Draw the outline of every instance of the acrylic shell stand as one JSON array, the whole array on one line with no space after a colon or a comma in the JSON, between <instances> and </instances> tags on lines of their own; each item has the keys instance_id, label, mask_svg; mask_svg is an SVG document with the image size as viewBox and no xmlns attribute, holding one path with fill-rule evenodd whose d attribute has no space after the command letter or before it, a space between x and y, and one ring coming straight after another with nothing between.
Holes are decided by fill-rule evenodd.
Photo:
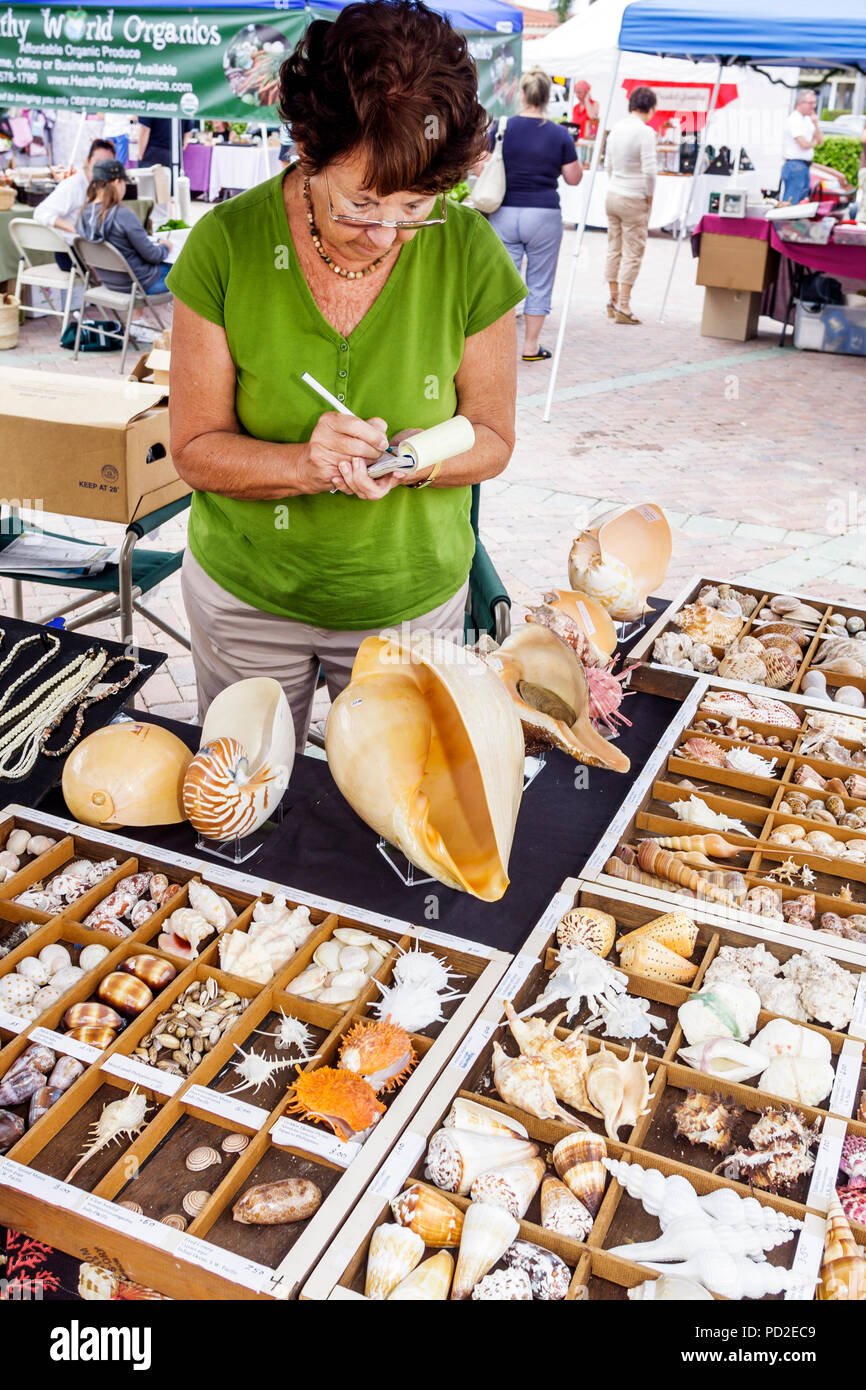
<instances>
[{"instance_id":1,"label":"acrylic shell stand","mask_svg":"<svg viewBox=\"0 0 866 1390\"><path fill-rule=\"evenodd\" d=\"M272 835L282 823L284 818L283 801L281 801L273 815L248 836L236 836L224 841L210 840L199 834L195 844L197 850L224 861L232 865L242 864L259 851L265 839Z\"/></svg>"},{"instance_id":2,"label":"acrylic shell stand","mask_svg":"<svg viewBox=\"0 0 866 1390\"><path fill-rule=\"evenodd\" d=\"M431 876L422 876L422 872L395 846L380 836L377 841L377 850L406 888L415 887L438 881ZM540 755L526 756L524 762L524 777L523 792L527 790L546 765L546 755L542 752Z\"/></svg>"}]
</instances>

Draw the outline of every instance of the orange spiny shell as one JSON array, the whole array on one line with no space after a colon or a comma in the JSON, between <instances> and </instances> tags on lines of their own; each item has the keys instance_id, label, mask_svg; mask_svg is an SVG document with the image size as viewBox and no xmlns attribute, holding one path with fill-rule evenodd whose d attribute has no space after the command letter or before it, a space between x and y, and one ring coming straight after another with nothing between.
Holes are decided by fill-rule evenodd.
<instances>
[{"instance_id":1,"label":"orange spiny shell","mask_svg":"<svg viewBox=\"0 0 866 1390\"><path fill-rule=\"evenodd\" d=\"M290 1092L291 1098L289 1109L327 1126L342 1140L350 1140L370 1129L377 1121L386 1108L377 1098L374 1090L368 1083L351 1072L335 1068L319 1068L313 1071L299 1073Z\"/></svg>"},{"instance_id":2,"label":"orange spiny shell","mask_svg":"<svg viewBox=\"0 0 866 1390\"><path fill-rule=\"evenodd\" d=\"M370 1023L358 1022L346 1036L340 1050L341 1067L364 1078L376 1092L388 1092L397 1088L410 1073L417 1060L410 1037L404 1028L385 1020Z\"/></svg>"}]
</instances>

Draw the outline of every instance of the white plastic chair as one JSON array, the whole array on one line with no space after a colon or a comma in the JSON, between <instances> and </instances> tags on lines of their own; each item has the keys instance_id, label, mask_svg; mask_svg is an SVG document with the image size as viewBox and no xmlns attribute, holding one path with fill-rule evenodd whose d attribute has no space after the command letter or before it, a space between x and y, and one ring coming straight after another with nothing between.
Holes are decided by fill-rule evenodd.
<instances>
[{"instance_id":1,"label":"white plastic chair","mask_svg":"<svg viewBox=\"0 0 866 1390\"><path fill-rule=\"evenodd\" d=\"M9 224L9 233L19 255L15 294L20 303L22 286L28 285L41 291L46 302L45 307L34 305L22 305L22 311L36 316L55 316L61 318L61 337L69 322L73 292L77 281L84 281L85 276L68 243L57 231L27 218L13 218ZM69 271L62 270L55 262L33 263L29 252L47 252L67 255L73 263ZM49 296L50 290L59 290L63 299L63 309L54 309Z\"/></svg>"},{"instance_id":2,"label":"white plastic chair","mask_svg":"<svg viewBox=\"0 0 866 1390\"><path fill-rule=\"evenodd\" d=\"M137 303L145 305L151 310L161 331L165 326L154 306L171 302L172 296L168 290L152 295L148 295L122 253L107 242L90 242L79 236L74 243L75 253L86 268L82 307L77 327L73 360L78 359L85 304L90 303L101 308L111 309L126 316L123 335L106 331L106 336L122 339L123 346L120 369L123 374L127 353L133 313ZM92 280L93 272L98 276L100 270L124 274L132 281L129 291L114 290Z\"/></svg>"}]
</instances>

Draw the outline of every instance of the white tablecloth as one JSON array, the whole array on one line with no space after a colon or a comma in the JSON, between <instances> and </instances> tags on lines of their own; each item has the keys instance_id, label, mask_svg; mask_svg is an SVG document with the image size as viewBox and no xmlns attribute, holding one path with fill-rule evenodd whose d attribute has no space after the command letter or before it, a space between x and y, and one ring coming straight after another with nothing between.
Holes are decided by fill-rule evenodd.
<instances>
[{"instance_id":1,"label":"white tablecloth","mask_svg":"<svg viewBox=\"0 0 866 1390\"><path fill-rule=\"evenodd\" d=\"M229 145L214 145L210 170L209 200L215 200L221 188L244 189L255 186L279 171L278 149L268 146L266 150L267 163L261 147L240 147Z\"/></svg>"},{"instance_id":2,"label":"white tablecloth","mask_svg":"<svg viewBox=\"0 0 866 1390\"><path fill-rule=\"evenodd\" d=\"M678 224L684 213L693 179L688 176L660 175L657 179L650 221L650 228L661 228ZM760 172L756 171L727 177L706 174L698 177L689 216L690 230L708 210L709 196L712 191L728 192L734 189L744 189L752 196L759 197L763 180ZM578 223L582 215L589 183L589 173L585 171L581 183L576 187L567 186L560 178L559 189L563 218L566 223ZM602 170L596 175L587 222L590 227L607 228L605 202L608 182L606 173Z\"/></svg>"}]
</instances>

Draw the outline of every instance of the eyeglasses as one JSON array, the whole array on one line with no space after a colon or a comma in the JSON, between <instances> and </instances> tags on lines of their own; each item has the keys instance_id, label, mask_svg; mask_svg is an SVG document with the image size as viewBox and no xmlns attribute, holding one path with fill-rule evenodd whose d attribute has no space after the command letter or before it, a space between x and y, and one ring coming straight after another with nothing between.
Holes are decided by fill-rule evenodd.
<instances>
[{"instance_id":1,"label":"eyeglasses","mask_svg":"<svg viewBox=\"0 0 866 1390\"><path fill-rule=\"evenodd\" d=\"M329 204L329 213L332 220L343 225L358 227L379 227L400 230L416 230L429 226L440 225L446 223L447 209L445 194L440 195L441 201L441 216L431 216L417 220L389 220L371 219L336 211L328 182L327 174L323 171L325 186Z\"/></svg>"}]
</instances>

